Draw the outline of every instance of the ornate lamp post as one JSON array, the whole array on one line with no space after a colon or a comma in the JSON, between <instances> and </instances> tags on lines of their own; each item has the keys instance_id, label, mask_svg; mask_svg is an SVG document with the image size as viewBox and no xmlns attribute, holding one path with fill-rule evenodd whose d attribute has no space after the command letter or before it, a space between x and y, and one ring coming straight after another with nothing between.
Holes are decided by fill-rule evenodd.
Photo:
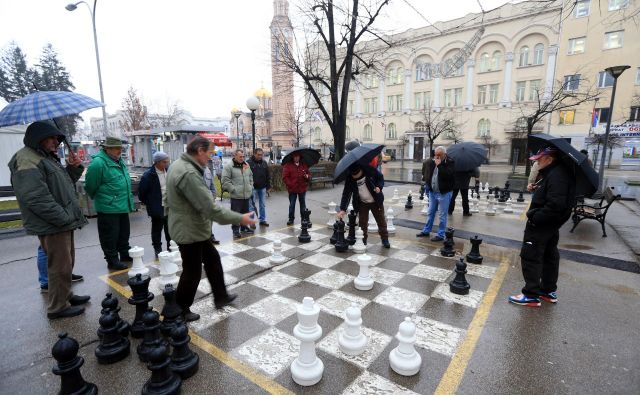
<instances>
[{"instance_id":1,"label":"ornate lamp post","mask_svg":"<svg viewBox=\"0 0 640 395\"><path fill-rule=\"evenodd\" d=\"M239 121L239 117L243 114L239 111L235 111L234 113L233 111L233 115L236 119L237 145L237 149L241 148L240 147L240 134Z\"/></svg>"},{"instance_id":2,"label":"ornate lamp post","mask_svg":"<svg viewBox=\"0 0 640 395\"><path fill-rule=\"evenodd\" d=\"M246 103L247 107L251 112L252 130L252 148L254 152L256 148L255 131L256 131L255 126L255 112L259 107L260 104L258 99L254 96L253 96L248 99Z\"/></svg>"}]
</instances>

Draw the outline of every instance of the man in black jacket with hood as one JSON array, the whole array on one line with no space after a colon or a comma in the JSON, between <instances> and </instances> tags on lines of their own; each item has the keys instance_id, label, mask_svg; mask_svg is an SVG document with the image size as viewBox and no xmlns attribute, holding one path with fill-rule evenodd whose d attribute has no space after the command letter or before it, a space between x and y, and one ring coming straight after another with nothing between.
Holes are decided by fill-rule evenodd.
<instances>
[{"instance_id":1,"label":"man in black jacket with hood","mask_svg":"<svg viewBox=\"0 0 640 395\"><path fill-rule=\"evenodd\" d=\"M525 228L522 248L520 253L522 270L525 284L520 295L509 296L509 302L532 307L539 307L542 300L552 303L557 303L557 296L556 292L559 266L559 253L557 247L559 239L559 229L570 217L575 198L575 179L570 172L559 160L560 152L551 146L541 150L529 159L537 161L540 169L538 179L534 186L531 204L527 213L528 220Z\"/></svg>"}]
</instances>

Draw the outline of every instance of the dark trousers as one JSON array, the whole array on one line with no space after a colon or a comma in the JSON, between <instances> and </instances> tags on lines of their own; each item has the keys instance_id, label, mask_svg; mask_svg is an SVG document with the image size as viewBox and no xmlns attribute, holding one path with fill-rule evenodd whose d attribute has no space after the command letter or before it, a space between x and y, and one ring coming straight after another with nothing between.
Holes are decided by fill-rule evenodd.
<instances>
[{"instance_id":1,"label":"dark trousers","mask_svg":"<svg viewBox=\"0 0 640 395\"><path fill-rule=\"evenodd\" d=\"M107 261L118 259L118 253L121 258L130 256L128 252L131 247L129 246L130 228L128 213L116 214L98 213L97 220L98 230L100 243L104 256Z\"/></svg>"},{"instance_id":2,"label":"dark trousers","mask_svg":"<svg viewBox=\"0 0 640 395\"><path fill-rule=\"evenodd\" d=\"M470 212L469 210L468 189L453 189L448 211L449 214L452 214L455 208L456 199L459 192L461 194L463 211L466 214Z\"/></svg>"},{"instance_id":3,"label":"dark trousers","mask_svg":"<svg viewBox=\"0 0 640 395\"><path fill-rule=\"evenodd\" d=\"M551 292L556 292L559 266L559 254L557 246L559 239L559 232L557 228L539 228L527 223L524 234L523 243L520 254L522 270L525 283L522 293L527 296L534 297Z\"/></svg>"},{"instance_id":4,"label":"dark trousers","mask_svg":"<svg viewBox=\"0 0 640 395\"><path fill-rule=\"evenodd\" d=\"M183 310L189 309L193 303L201 277L202 266L204 266L206 276L211 286L212 292L215 300L223 300L227 295L220 255L213 244L210 239L204 241L188 244L178 244L181 255L183 268L177 288L176 293L176 300Z\"/></svg>"},{"instance_id":5,"label":"dark trousers","mask_svg":"<svg viewBox=\"0 0 640 395\"><path fill-rule=\"evenodd\" d=\"M68 301L72 295L71 288L71 276L75 261L74 231L67 231L49 235L38 236L42 247L47 257L48 285L48 302L47 313L57 313L70 306Z\"/></svg>"},{"instance_id":6,"label":"dark trousers","mask_svg":"<svg viewBox=\"0 0 640 395\"><path fill-rule=\"evenodd\" d=\"M242 214L249 213L249 199L236 199L230 198L230 209L235 212ZM241 226L233 223L232 228L233 233L239 233Z\"/></svg>"},{"instance_id":7,"label":"dark trousers","mask_svg":"<svg viewBox=\"0 0 640 395\"><path fill-rule=\"evenodd\" d=\"M306 204L305 200L306 192L300 193L293 193L289 192L289 210L288 217L291 222L295 219L295 214L296 198L300 204L299 210L301 219L303 216L303 214L306 208Z\"/></svg>"},{"instance_id":8,"label":"dark trousers","mask_svg":"<svg viewBox=\"0 0 640 395\"><path fill-rule=\"evenodd\" d=\"M167 215L162 217L151 217L151 234L152 244L155 251L162 251L162 233L163 227L167 246L167 250L171 239L170 238L168 227L168 219Z\"/></svg>"},{"instance_id":9,"label":"dark trousers","mask_svg":"<svg viewBox=\"0 0 640 395\"><path fill-rule=\"evenodd\" d=\"M362 230L364 235L363 242L366 243L368 236L368 230L369 212L370 210L375 220L378 227L378 231L381 239L388 239L388 235L387 226L384 207L383 205L379 206L374 203L364 203L360 202L359 207L359 225Z\"/></svg>"}]
</instances>

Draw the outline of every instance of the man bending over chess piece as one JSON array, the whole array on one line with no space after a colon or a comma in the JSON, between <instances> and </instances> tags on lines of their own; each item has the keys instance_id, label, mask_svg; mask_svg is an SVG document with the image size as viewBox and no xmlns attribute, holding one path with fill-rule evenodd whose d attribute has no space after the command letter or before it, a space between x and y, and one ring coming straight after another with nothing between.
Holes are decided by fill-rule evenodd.
<instances>
[{"instance_id":1,"label":"man bending over chess piece","mask_svg":"<svg viewBox=\"0 0 640 395\"><path fill-rule=\"evenodd\" d=\"M363 241L366 245L368 236L368 225L369 211L371 211L377 224L382 243L385 248L390 248L384 206L384 197L382 190L384 183L384 178L381 172L370 166L361 166L355 165L350 168L351 176L346 178L341 200L339 216L343 218L346 213L347 207L352 196L354 209L359 215L359 224L364 234Z\"/></svg>"},{"instance_id":2,"label":"man bending over chess piece","mask_svg":"<svg viewBox=\"0 0 640 395\"><path fill-rule=\"evenodd\" d=\"M170 234L178 245L183 263L183 269L176 292L176 300L182 309L185 321L193 321L199 319L199 315L190 311L201 277L202 265L212 289L215 305L219 309L229 304L237 297L227 293L220 256L211 240L211 232L212 220L222 225L233 224L246 226L256 222L251 218L252 213L240 214L215 204L214 199L204 183L203 172L211 154L210 150L212 146L207 138L197 137L187 145L187 150L169 169L167 177L167 202Z\"/></svg>"}]
</instances>

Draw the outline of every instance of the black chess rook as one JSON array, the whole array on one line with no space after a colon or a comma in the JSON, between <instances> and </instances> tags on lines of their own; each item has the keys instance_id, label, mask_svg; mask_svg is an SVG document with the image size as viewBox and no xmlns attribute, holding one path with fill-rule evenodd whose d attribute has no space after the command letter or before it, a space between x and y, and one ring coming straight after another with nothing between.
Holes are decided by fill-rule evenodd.
<instances>
[{"instance_id":1,"label":"black chess rook","mask_svg":"<svg viewBox=\"0 0 640 395\"><path fill-rule=\"evenodd\" d=\"M462 295L467 295L469 292L470 286L465 277L466 272L466 264L463 258L460 258L455 267L455 277L450 283L450 291L455 294Z\"/></svg>"},{"instance_id":2,"label":"black chess rook","mask_svg":"<svg viewBox=\"0 0 640 395\"><path fill-rule=\"evenodd\" d=\"M453 237L455 230L450 227L446 229L445 234L445 239L443 243L443 247L440 250L441 255L447 257L451 257L455 256L454 244L455 244Z\"/></svg>"},{"instance_id":3,"label":"black chess rook","mask_svg":"<svg viewBox=\"0 0 640 395\"><path fill-rule=\"evenodd\" d=\"M95 384L85 381L82 376L80 369L84 363L84 359L78 356L79 346L78 342L74 339L67 336L67 333L59 333L59 338L52 349L52 355L57 362L56 366L52 368L52 373L61 377L61 386L58 395L98 395L98 390Z\"/></svg>"},{"instance_id":4,"label":"black chess rook","mask_svg":"<svg viewBox=\"0 0 640 395\"><path fill-rule=\"evenodd\" d=\"M101 339L99 344L95 351L95 356L100 364L111 364L119 361L127 357L130 352L130 342L128 338L122 336L119 330L117 318L112 311L106 311L99 319L100 327L98 333Z\"/></svg>"},{"instance_id":5,"label":"black chess rook","mask_svg":"<svg viewBox=\"0 0 640 395\"><path fill-rule=\"evenodd\" d=\"M483 256L480 254L479 247L482 241L477 235L470 239L472 245L471 250L466 256L466 261L470 263L477 264L482 264Z\"/></svg>"},{"instance_id":6,"label":"black chess rook","mask_svg":"<svg viewBox=\"0 0 640 395\"><path fill-rule=\"evenodd\" d=\"M119 313L121 309L118 305L118 298L113 297L112 293L107 293L101 304L102 307L101 314L104 314L108 311L112 312L115 316L117 321L117 326L119 331L121 335L125 337L129 335L130 328L130 324L119 316Z\"/></svg>"},{"instance_id":7,"label":"black chess rook","mask_svg":"<svg viewBox=\"0 0 640 395\"><path fill-rule=\"evenodd\" d=\"M161 332L165 337L169 337L173 328L174 328L181 319L182 310L176 301L176 291L172 284L167 284L163 292L165 303L161 312L162 318Z\"/></svg>"},{"instance_id":8,"label":"black chess rook","mask_svg":"<svg viewBox=\"0 0 640 395\"><path fill-rule=\"evenodd\" d=\"M151 350L149 354L149 361L146 367L152 372L150 378L144 385L141 391L142 395L176 395L180 393L182 382L180 376L172 371L170 367L171 360L168 355L168 351L166 345L161 345Z\"/></svg>"},{"instance_id":9,"label":"black chess rook","mask_svg":"<svg viewBox=\"0 0 640 395\"><path fill-rule=\"evenodd\" d=\"M161 325L158 312L157 314L150 306L143 316L143 320L145 327L144 340L137 346L137 352L140 359L143 363L149 361L149 354L155 349L161 346L168 346L167 341L162 337L160 329Z\"/></svg>"},{"instance_id":10,"label":"black chess rook","mask_svg":"<svg viewBox=\"0 0 640 395\"><path fill-rule=\"evenodd\" d=\"M199 368L199 358L198 354L192 351L189 346L190 339L187 326L181 321L172 329L170 343L173 349L170 366L172 371L178 374L184 380L196 374Z\"/></svg>"},{"instance_id":11,"label":"black chess rook","mask_svg":"<svg viewBox=\"0 0 640 395\"><path fill-rule=\"evenodd\" d=\"M128 284L132 291L132 295L128 300L129 304L135 305L136 309L135 317L130 329L132 338L140 338L144 337L145 329L143 320L143 316L147 309L150 301L154 299L154 294L149 291L149 287L150 277L137 274L136 276L128 279Z\"/></svg>"}]
</instances>

